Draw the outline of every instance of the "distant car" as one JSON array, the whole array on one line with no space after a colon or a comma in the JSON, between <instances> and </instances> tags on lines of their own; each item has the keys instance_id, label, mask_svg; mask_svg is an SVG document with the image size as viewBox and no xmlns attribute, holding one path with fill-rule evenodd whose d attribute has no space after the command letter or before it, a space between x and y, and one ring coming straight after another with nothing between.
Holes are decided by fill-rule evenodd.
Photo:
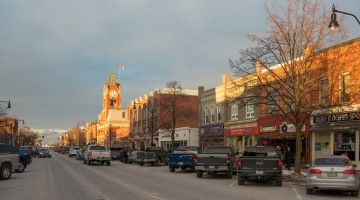
<instances>
[{"instance_id":1,"label":"distant car","mask_svg":"<svg viewBox=\"0 0 360 200\"><path fill-rule=\"evenodd\" d=\"M352 165L348 157L344 156L334 156L330 157L316 158L309 170L306 177L306 190L307 194L313 194L320 190L333 190L346 191L351 192L351 196L358 196L359 192L359 178L357 175L356 164Z\"/></svg>"},{"instance_id":2,"label":"distant car","mask_svg":"<svg viewBox=\"0 0 360 200\"><path fill-rule=\"evenodd\" d=\"M35 147L33 146L21 146L20 148L26 149L29 150L30 155L33 157L34 157Z\"/></svg>"},{"instance_id":3,"label":"distant car","mask_svg":"<svg viewBox=\"0 0 360 200\"><path fill-rule=\"evenodd\" d=\"M134 163L138 163L139 159L139 152L141 151L133 150L135 151L131 151L129 154L128 161L129 164Z\"/></svg>"},{"instance_id":4,"label":"distant car","mask_svg":"<svg viewBox=\"0 0 360 200\"><path fill-rule=\"evenodd\" d=\"M39 156L39 158L51 158L52 156L52 154L49 149L45 148L40 149L38 150Z\"/></svg>"},{"instance_id":5,"label":"distant car","mask_svg":"<svg viewBox=\"0 0 360 200\"><path fill-rule=\"evenodd\" d=\"M160 147L149 147L144 151L140 151L139 156L139 162L138 160L139 165L143 166L145 164L149 163L152 165L158 165L158 166L162 163L167 164L168 160L168 153L164 148Z\"/></svg>"},{"instance_id":6,"label":"distant car","mask_svg":"<svg viewBox=\"0 0 360 200\"><path fill-rule=\"evenodd\" d=\"M113 160L120 159L122 151L125 149L121 147L112 147L111 149L110 147L111 155L111 159Z\"/></svg>"},{"instance_id":7,"label":"distant car","mask_svg":"<svg viewBox=\"0 0 360 200\"><path fill-rule=\"evenodd\" d=\"M80 150L80 147L74 146L72 147L71 147L69 151L69 156L68 154L69 157L76 156L77 156L77 151Z\"/></svg>"},{"instance_id":8,"label":"distant car","mask_svg":"<svg viewBox=\"0 0 360 200\"><path fill-rule=\"evenodd\" d=\"M111 152L107 150L105 146L99 145L89 145L86 149L85 153L84 154L84 164L86 164L90 165L94 162L100 163L101 165L105 163L108 165L106 166L110 166L111 158Z\"/></svg>"},{"instance_id":9,"label":"distant car","mask_svg":"<svg viewBox=\"0 0 360 200\"><path fill-rule=\"evenodd\" d=\"M81 149L77 151L77 154L76 159L79 160L83 160L84 158L84 154L86 150L86 147L85 147L81 148Z\"/></svg>"}]
</instances>

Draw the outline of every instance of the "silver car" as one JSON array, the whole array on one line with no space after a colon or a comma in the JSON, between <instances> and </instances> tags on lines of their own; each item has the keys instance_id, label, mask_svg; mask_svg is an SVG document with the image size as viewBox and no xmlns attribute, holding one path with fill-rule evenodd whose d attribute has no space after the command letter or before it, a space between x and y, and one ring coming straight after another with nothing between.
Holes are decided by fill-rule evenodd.
<instances>
[{"instance_id":1,"label":"silver car","mask_svg":"<svg viewBox=\"0 0 360 200\"><path fill-rule=\"evenodd\" d=\"M359 179L357 175L356 165L352 165L348 157L342 156L333 156L331 157L327 157L319 158L315 159L314 164L310 167L306 177L306 190L307 194L313 194L320 190L335 190L346 191L351 192L352 196L358 196L359 190Z\"/></svg>"}]
</instances>

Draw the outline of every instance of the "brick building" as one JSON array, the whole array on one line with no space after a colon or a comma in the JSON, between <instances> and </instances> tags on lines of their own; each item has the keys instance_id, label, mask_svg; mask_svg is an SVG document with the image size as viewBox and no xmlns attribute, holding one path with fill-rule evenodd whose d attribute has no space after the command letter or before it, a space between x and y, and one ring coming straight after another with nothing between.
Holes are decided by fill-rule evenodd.
<instances>
[{"instance_id":1,"label":"brick building","mask_svg":"<svg viewBox=\"0 0 360 200\"><path fill-rule=\"evenodd\" d=\"M171 125L171 115L168 111L167 106L175 97L164 89L147 94L132 101L128 106L128 110L130 121L130 147L138 149L144 149L150 146L152 141L154 145L163 147L167 149L170 147L171 139L169 129ZM197 92L196 90L191 90L183 89L180 95L176 95L176 105L177 121L175 127L175 146L199 146L199 102Z\"/></svg>"}]
</instances>

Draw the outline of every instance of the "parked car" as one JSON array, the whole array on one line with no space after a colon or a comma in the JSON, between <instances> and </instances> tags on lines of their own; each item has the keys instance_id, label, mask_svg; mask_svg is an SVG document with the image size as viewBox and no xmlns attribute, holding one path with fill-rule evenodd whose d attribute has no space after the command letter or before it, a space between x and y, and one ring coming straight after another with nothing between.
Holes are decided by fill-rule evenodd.
<instances>
[{"instance_id":1,"label":"parked car","mask_svg":"<svg viewBox=\"0 0 360 200\"><path fill-rule=\"evenodd\" d=\"M356 165L354 164L352 165L348 157L344 156L334 156L328 157L316 158L309 170L306 177L306 190L307 194L313 194L320 190L333 190L346 191L351 192L351 196L358 196L359 192L359 178L357 174Z\"/></svg>"},{"instance_id":2,"label":"parked car","mask_svg":"<svg viewBox=\"0 0 360 200\"><path fill-rule=\"evenodd\" d=\"M23 170L18 170L18 172L22 173L26 168L32 161L32 157L30 151L28 149L20 148L19 148L18 152L20 161L23 165Z\"/></svg>"},{"instance_id":3,"label":"parked car","mask_svg":"<svg viewBox=\"0 0 360 200\"><path fill-rule=\"evenodd\" d=\"M282 170L283 166L282 155L275 147L269 146L248 146L244 151L237 161L238 185L244 185L246 180L255 180L259 181L266 180L275 180L275 186L282 186Z\"/></svg>"},{"instance_id":4,"label":"parked car","mask_svg":"<svg viewBox=\"0 0 360 200\"><path fill-rule=\"evenodd\" d=\"M76 156L77 156L77 151L80 150L80 147L76 146L72 146L74 147L71 147L69 151L69 156L68 154L69 157Z\"/></svg>"},{"instance_id":5,"label":"parked car","mask_svg":"<svg viewBox=\"0 0 360 200\"><path fill-rule=\"evenodd\" d=\"M167 152L164 148L160 147L150 147L145 150L147 151L140 151L139 153L138 162L141 166L145 164L158 165L163 164L161 163L167 164L168 157L168 153Z\"/></svg>"},{"instance_id":6,"label":"parked car","mask_svg":"<svg viewBox=\"0 0 360 200\"><path fill-rule=\"evenodd\" d=\"M198 151L199 148L194 146L190 146L186 147L181 147L177 148L174 152L169 154L168 160L169 168L170 172L174 172L176 168L181 168L182 170L186 170L187 168L194 169L194 162L193 157L195 157L197 155Z\"/></svg>"},{"instance_id":7,"label":"parked car","mask_svg":"<svg viewBox=\"0 0 360 200\"><path fill-rule=\"evenodd\" d=\"M216 147L212 146L209 146L205 148L203 152L198 154L195 156L193 156L193 158L195 165L196 174L198 178L202 178L203 173L205 172L214 174L219 172L222 173L226 173L228 176L228 178L232 178L233 172L235 170L234 165L234 155L233 150L231 147L225 146Z\"/></svg>"},{"instance_id":8,"label":"parked car","mask_svg":"<svg viewBox=\"0 0 360 200\"><path fill-rule=\"evenodd\" d=\"M81 148L81 149L77 151L77 154L76 159L79 160L83 160L84 158L84 154L86 150L86 147L85 147Z\"/></svg>"},{"instance_id":9,"label":"parked car","mask_svg":"<svg viewBox=\"0 0 360 200\"><path fill-rule=\"evenodd\" d=\"M121 155L121 154L124 149L123 147L112 147L111 149L110 147L111 155L111 159L113 160L120 159Z\"/></svg>"},{"instance_id":10,"label":"parked car","mask_svg":"<svg viewBox=\"0 0 360 200\"><path fill-rule=\"evenodd\" d=\"M51 158L52 156L52 154L49 149L45 148L42 148L38 150L39 158Z\"/></svg>"},{"instance_id":11,"label":"parked car","mask_svg":"<svg viewBox=\"0 0 360 200\"><path fill-rule=\"evenodd\" d=\"M34 157L35 147L33 146L22 146L19 148L28 149L30 154L31 154L32 157Z\"/></svg>"},{"instance_id":12,"label":"parked car","mask_svg":"<svg viewBox=\"0 0 360 200\"><path fill-rule=\"evenodd\" d=\"M134 163L138 163L139 161L139 152L141 151L133 150L135 151L131 151L129 154L128 161L129 164Z\"/></svg>"},{"instance_id":13,"label":"parked car","mask_svg":"<svg viewBox=\"0 0 360 200\"><path fill-rule=\"evenodd\" d=\"M100 163L101 165L105 163L108 165L106 166L110 166L111 158L111 152L108 150L107 150L105 146L97 145L89 145L86 149L84 153L84 163L89 165L93 163L94 162Z\"/></svg>"},{"instance_id":14,"label":"parked car","mask_svg":"<svg viewBox=\"0 0 360 200\"><path fill-rule=\"evenodd\" d=\"M68 146L60 146L59 151L59 153L64 154L68 154L70 149Z\"/></svg>"},{"instance_id":15,"label":"parked car","mask_svg":"<svg viewBox=\"0 0 360 200\"><path fill-rule=\"evenodd\" d=\"M19 171L25 169L23 164L20 161L19 155L18 153L18 149L10 145L9 145L4 144L0 145L0 180L7 180L11 178L12 172Z\"/></svg>"}]
</instances>

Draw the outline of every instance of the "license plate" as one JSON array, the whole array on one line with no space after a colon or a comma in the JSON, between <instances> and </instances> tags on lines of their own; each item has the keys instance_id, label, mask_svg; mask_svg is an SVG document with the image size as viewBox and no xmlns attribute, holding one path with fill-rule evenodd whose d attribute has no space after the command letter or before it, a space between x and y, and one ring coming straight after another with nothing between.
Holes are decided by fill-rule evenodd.
<instances>
[{"instance_id":1,"label":"license plate","mask_svg":"<svg viewBox=\"0 0 360 200\"><path fill-rule=\"evenodd\" d=\"M182 162L178 162L178 165L184 165L184 163Z\"/></svg>"},{"instance_id":2,"label":"license plate","mask_svg":"<svg viewBox=\"0 0 360 200\"><path fill-rule=\"evenodd\" d=\"M255 171L256 175L263 175L265 173L262 171L256 171L256 173Z\"/></svg>"},{"instance_id":3,"label":"license plate","mask_svg":"<svg viewBox=\"0 0 360 200\"><path fill-rule=\"evenodd\" d=\"M327 175L329 177L337 177L337 173L335 172L328 172Z\"/></svg>"},{"instance_id":4,"label":"license plate","mask_svg":"<svg viewBox=\"0 0 360 200\"><path fill-rule=\"evenodd\" d=\"M209 169L215 169L215 166L209 166Z\"/></svg>"},{"instance_id":5,"label":"license plate","mask_svg":"<svg viewBox=\"0 0 360 200\"><path fill-rule=\"evenodd\" d=\"M149 159L144 159L145 162L149 161L147 160Z\"/></svg>"}]
</instances>

